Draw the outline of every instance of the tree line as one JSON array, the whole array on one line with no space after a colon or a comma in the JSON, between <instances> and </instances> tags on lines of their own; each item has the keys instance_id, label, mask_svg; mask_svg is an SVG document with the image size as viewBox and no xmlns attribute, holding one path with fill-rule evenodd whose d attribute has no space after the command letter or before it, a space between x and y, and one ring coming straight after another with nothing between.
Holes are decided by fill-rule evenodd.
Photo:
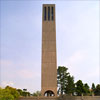
<instances>
[{"instance_id":1,"label":"tree line","mask_svg":"<svg viewBox=\"0 0 100 100\"><path fill-rule=\"evenodd\" d=\"M82 96L80 95L88 96L95 95L96 96L100 96L100 84L97 84L96 87L94 83L93 82L91 87L88 87L90 86L86 83L83 83L82 80L78 80L75 84L74 79L74 77L70 75L69 71L68 73L68 68L67 68L64 66L59 66L57 70L57 76L58 90L58 95L64 95L62 94L71 95Z\"/></svg>"},{"instance_id":2,"label":"tree line","mask_svg":"<svg viewBox=\"0 0 100 100\"><path fill-rule=\"evenodd\" d=\"M22 96L22 97L33 96L40 96L40 91L36 91L36 92L31 94L31 93L26 90L28 89L18 89L8 86L4 87L6 88L1 88L0 86L0 100L18 100L18 98Z\"/></svg>"}]
</instances>

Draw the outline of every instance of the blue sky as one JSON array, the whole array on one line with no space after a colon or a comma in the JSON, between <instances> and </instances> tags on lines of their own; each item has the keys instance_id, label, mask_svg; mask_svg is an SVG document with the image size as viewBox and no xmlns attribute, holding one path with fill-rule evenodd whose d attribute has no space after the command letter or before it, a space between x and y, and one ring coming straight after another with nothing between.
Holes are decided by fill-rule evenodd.
<instances>
[{"instance_id":1,"label":"blue sky","mask_svg":"<svg viewBox=\"0 0 100 100\"><path fill-rule=\"evenodd\" d=\"M64 66L68 67L68 71L75 77L75 82L80 79L85 83L87 83L91 86L92 83L98 84L100 79L99 78L99 67L100 69L99 60L99 16L99 1L45 1L35 1L29 0L31 1L26 0L18 1L9 1L5 0L7 1L1 1L1 28L0 26L1 34L1 56L0 60L1 70L1 77L0 84L1 84L3 88L5 85L9 85L18 88L26 88L30 91L33 92L37 90L41 90L41 54L42 32L42 4L46 4L51 3L56 4L56 23L57 55L57 66Z\"/></svg>"}]
</instances>

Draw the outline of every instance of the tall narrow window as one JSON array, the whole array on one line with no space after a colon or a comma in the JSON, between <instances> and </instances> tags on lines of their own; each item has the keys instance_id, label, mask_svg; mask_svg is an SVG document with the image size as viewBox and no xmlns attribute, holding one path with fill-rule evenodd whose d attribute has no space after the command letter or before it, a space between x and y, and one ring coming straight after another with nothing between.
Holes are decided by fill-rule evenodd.
<instances>
[{"instance_id":1,"label":"tall narrow window","mask_svg":"<svg viewBox=\"0 0 100 100\"><path fill-rule=\"evenodd\" d=\"M54 20L53 10L53 6L52 9L52 13L51 11L52 20Z\"/></svg>"},{"instance_id":2,"label":"tall narrow window","mask_svg":"<svg viewBox=\"0 0 100 100\"><path fill-rule=\"evenodd\" d=\"M48 7L48 20L50 20L50 7Z\"/></svg>"},{"instance_id":3,"label":"tall narrow window","mask_svg":"<svg viewBox=\"0 0 100 100\"><path fill-rule=\"evenodd\" d=\"M46 7L44 7L44 20L46 20Z\"/></svg>"}]
</instances>

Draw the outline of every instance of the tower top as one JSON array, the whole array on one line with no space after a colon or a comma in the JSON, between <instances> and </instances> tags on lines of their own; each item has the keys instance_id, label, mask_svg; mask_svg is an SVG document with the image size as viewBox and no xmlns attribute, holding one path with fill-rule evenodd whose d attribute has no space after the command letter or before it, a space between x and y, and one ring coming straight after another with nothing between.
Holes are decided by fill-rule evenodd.
<instances>
[{"instance_id":1,"label":"tower top","mask_svg":"<svg viewBox=\"0 0 100 100\"><path fill-rule=\"evenodd\" d=\"M55 6L55 4L43 4L43 6Z\"/></svg>"},{"instance_id":2,"label":"tower top","mask_svg":"<svg viewBox=\"0 0 100 100\"><path fill-rule=\"evenodd\" d=\"M42 12L43 16L42 18L44 22L50 21L48 22L53 21L54 23L55 19L55 4L43 4L43 14Z\"/></svg>"}]
</instances>

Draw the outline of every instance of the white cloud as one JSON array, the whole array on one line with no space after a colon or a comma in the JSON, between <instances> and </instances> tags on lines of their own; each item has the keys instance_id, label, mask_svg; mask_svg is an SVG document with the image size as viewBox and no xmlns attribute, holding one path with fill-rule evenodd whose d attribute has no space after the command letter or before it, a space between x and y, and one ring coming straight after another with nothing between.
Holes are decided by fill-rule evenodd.
<instances>
[{"instance_id":1,"label":"white cloud","mask_svg":"<svg viewBox=\"0 0 100 100\"><path fill-rule=\"evenodd\" d=\"M68 58L63 61L65 62L61 62L64 64L62 65L69 66L77 66L77 65L82 63L82 61L83 63L85 59L86 61L87 55L87 51L83 50L81 50L74 52L71 56L67 57Z\"/></svg>"},{"instance_id":2,"label":"white cloud","mask_svg":"<svg viewBox=\"0 0 100 100\"><path fill-rule=\"evenodd\" d=\"M34 71L27 69L22 69L24 70L19 70L18 75L20 78L27 79L32 79L40 77L38 73L38 71Z\"/></svg>"},{"instance_id":3,"label":"white cloud","mask_svg":"<svg viewBox=\"0 0 100 100\"><path fill-rule=\"evenodd\" d=\"M4 82L1 82L1 86L3 87L8 86L13 86L14 84L14 83L10 81L11 82L6 81L2 81Z\"/></svg>"},{"instance_id":4,"label":"white cloud","mask_svg":"<svg viewBox=\"0 0 100 100\"><path fill-rule=\"evenodd\" d=\"M86 79L95 79L95 77L98 77L99 79L99 66L95 66L97 67L92 68L89 70L88 71L87 77L84 78Z\"/></svg>"},{"instance_id":5,"label":"white cloud","mask_svg":"<svg viewBox=\"0 0 100 100\"><path fill-rule=\"evenodd\" d=\"M75 65L82 62L86 57L86 52L84 51L76 51L71 57L70 56L68 60L67 60L69 64Z\"/></svg>"},{"instance_id":6,"label":"white cloud","mask_svg":"<svg viewBox=\"0 0 100 100\"><path fill-rule=\"evenodd\" d=\"M13 65L13 63L11 60L0 60L0 64L2 68L2 66L5 67L9 67ZM13 67L14 67L15 66L13 66Z\"/></svg>"},{"instance_id":7,"label":"white cloud","mask_svg":"<svg viewBox=\"0 0 100 100\"><path fill-rule=\"evenodd\" d=\"M24 62L16 62L12 63L14 62L10 60L1 60L0 62L1 68L2 80L3 78L6 79L4 78L12 79L16 78L14 79L18 78L18 77L22 79L27 79L25 80L30 79L34 79L40 77L40 71L42 70L39 70L39 67L36 68L35 66L39 66L35 63L34 65L33 62L31 63L27 61L26 63Z\"/></svg>"}]
</instances>

